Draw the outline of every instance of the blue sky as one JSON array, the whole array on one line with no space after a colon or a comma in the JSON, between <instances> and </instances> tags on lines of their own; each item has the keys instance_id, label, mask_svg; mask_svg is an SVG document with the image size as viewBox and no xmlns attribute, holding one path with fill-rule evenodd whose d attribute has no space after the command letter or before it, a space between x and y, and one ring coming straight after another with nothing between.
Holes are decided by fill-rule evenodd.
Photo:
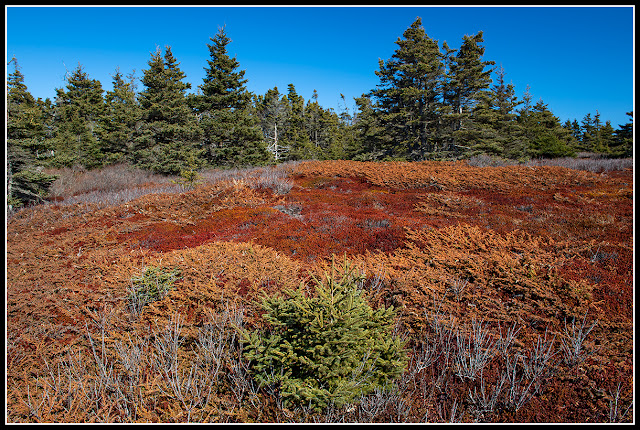
<instances>
[{"instance_id":1,"label":"blue sky","mask_svg":"<svg viewBox=\"0 0 640 430\"><path fill-rule=\"evenodd\" d=\"M561 120L579 119L598 110L603 121L610 120L615 128L629 120L626 113L634 107L634 9L630 7L386 7L6 7L6 59L16 56L29 90L35 97L54 98L56 88L65 87L64 75L81 63L90 77L99 80L106 91L112 88L112 76L118 66L125 75L136 69L136 77L141 77L156 46L170 46L193 89L202 84L209 53L206 45L223 25L232 41L228 46L229 54L236 57L248 80L247 89L259 95L276 86L285 94L288 84L293 82L298 93L308 101L316 88L321 106L341 112L344 107L339 94L344 94L349 110L354 109L353 99L376 87L380 80L375 74L379 59L388 60L398 46L394 43L419 15L429 37L458 49L464 36L484 32L485 58L505 67L506 79L515 85L516 94L521 98L528 84L535 103L541 98Z\"/></svg>"}]
</instances>

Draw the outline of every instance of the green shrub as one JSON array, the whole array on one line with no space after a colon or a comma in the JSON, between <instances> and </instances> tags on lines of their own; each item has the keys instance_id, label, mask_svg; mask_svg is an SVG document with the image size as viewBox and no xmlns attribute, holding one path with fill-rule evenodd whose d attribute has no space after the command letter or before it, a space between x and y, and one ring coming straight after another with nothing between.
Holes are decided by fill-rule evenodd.
<instances>
[{"instance_id":1,"label":"green shrub","mask_svg":"<svg viewBox=\"0 0 640 430\"><path fill-rule=\"evenodd\" d=\"M15 208L25 206L31 203L41 203L47 195L51 184L57 179L57 175L52 175L46 174L37 170L22 170L13 174L10 180L9 194L7 197L7 203Z\"/></svg>"},{"instance_id":2,"label":"green shrub","mask_svg":"<svg viewBox=\"0 0 640 430\"><path fill-rule=\"evenodd\" d=\"M141 275L132 277L132 284L129 296L129 302L134 311L139 312L145 304L159 300L165 297L169 291L174 286L174 282L179 276L179 269L170 270L150 266L145 268Z\"/></svg>"},{"instance_id":3,"label":"green shrub","mask_svg":"<svg viewBox=\"0 0 640 430\"><path fill-rule=\"evenodd\" d=\"M368 305L361 289L363 278L345 261L340 274L336 273L334 262L330 272L325 274L322 280L314 278L315 294L305 294L305 284L301 283L297 290L289 289L284 292L289 297L263 297L261 306L266 312L262 318L271 325L268 331L244 332L244 355L250 362L251 373L261 387L268 386L278 391L285 407L309 407L318 412L332 403L339 407L373 391L377 388L383 389L402 374L407 364L407 357L403 340L393 335L394 313L393 307L374 310Z\"/></svg>"},{"instance_id":4,"label":"green shrub","mask_svg":"<svg viewBox=\"0 0 640 430\"><path fill-rule=\"evenodd\" d=\"M181 168L179 172L179 179L171 180L172 183L182 186L183 189L188 190L194 189L198 185L202 183L200 174L197 172L198 164L194 157L189 157L189 161L185 163L188 168Z\"/></svg>"}]
</instances>

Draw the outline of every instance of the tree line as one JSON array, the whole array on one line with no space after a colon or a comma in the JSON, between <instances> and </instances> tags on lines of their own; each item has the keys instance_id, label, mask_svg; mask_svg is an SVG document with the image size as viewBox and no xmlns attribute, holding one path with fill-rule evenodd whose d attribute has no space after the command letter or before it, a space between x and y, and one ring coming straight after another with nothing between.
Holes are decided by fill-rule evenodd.
<instances>
[{"instance_id":1,"label":"tree line","mask_svg":"<svg viewBox=\"0 0 640 430\"><path fill-rule=\"evenodd\" d=\"M429 38L418 17L396 42L397 48L389 60L379 60L378 87L356 99L351 111L343 94L344 109L339 114L318 104L316 91L306 102L291 83L284 94L276 87L259 96L248 91L239 62L226 51L231 41L222 27L207 46L210 54L202 83L194 94L169 45L152 53L139 83L134 73L125 76L116 68L111 89L106 91L98 80L90 78L81 65L66 75L66 87L57 89L55 100L34 98L27 89L16 58L11 59L15 70L7 78L7 194L9 204L17 206L42 199L55 177L42 172L44 167L82 167L89 169L122 162L157 173L173 175L208 167L228 168L311 159L393 160L459 159L480 154L519 159L573 156L584 151L611 157L631 157L633 151L632 112L628 112L629 122L614 129L609 121L603 122L598 112L562 124L541 99L535 103L528 87L519 99L503 68L496 68L494 62L484 60L483 33L463 37L459 50Z\"/></svg>"}]
</instances>

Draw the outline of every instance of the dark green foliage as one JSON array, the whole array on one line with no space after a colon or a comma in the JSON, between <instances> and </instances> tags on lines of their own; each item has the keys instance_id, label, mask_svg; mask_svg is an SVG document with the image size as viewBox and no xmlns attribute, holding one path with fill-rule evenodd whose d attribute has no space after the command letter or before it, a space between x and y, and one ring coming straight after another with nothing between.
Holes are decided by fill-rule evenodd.
<instances>
[{"instance_id":1,"label":"dark green foliage","mask_svg":"<svg viewBox=\"0 0 640 430\"><path fill-rule=\"evenodd\" d=\"M207 61L206 75L200 88L201 94L192 97L191 102L199 121L199 126L203 132L203 145L205 149L205 156L210 164L215 166L234 167L249 165L257 165L265 163L269 157L256 117L250 114L251 94L245 89L244 70L237 71L239 64L235 57L231 58L227 53L227 45L231 42L222 27L208 45L211 60Z\"/></svg>"},{"instance_id":2,"label":"dark green foliage","mask_svg":"<svg viewBox=\"0 0 640 430\"><path fill-rule=\"evenodd\" d=\"M288 111L285 132L284 130L283 137L290 147L289 155L289 159L294 160L311 159L316 157L314 149L308 134L305 129L304 106L304 98L298 94L293 84L289 84L287 96L288 106Z\"/></svg>"},{"instance_id":3,"label":"dark green foliage","mask_svg":"<svg viewBox=\"0 0 640 430\"><path fill-rule=\"evenodd\" d=\"M552 114L547 105L540 100L531 108L528 96L525 99L524 109L520 112L519 121L522 128L526 143L526 155L533 158L555 158L575 155L575 142L570 130L568 130L561 125L559 119Z\"/></svg>"},{"instance_id":4,"label":"dark green foliage","mask_svg":"<svg viewBox=\"0 0 640 430\"><path fill-rule=\"evenodd\" d=\"M353 151L353 159L360 161L366 161L380 159L384 158L385 148L389 148L389 144L383 132L383 126L377 119L370 96L364 95L355 99L356 105L358 110L356 114L352 125L360 141L360 146Z\"/></svg>"},{"instance_id":5,"label":"dark green foliage","mask_svg":"<svg viewBox=\"0 0 640 430\"><path fill-rule=\"evenodd\" d=\"M11 178L11 193L8 198L8 204L14 207L20 207L32 202L41 203L48 194L49 187L57 179L57 175L50 175L37 170L22 170L13 174Z\"/></svg>"},{"instance_id":6,"label":"dark green foliage","mask_svg":"<svg viewBox=\"0 0 640 430\"><path fill-rule=\"evenodd\" d=\"M614 139L611 148L611 155L619 157L631 157L633 154L633 112L629 112L625 113L629 116L629 122L623 125L619 125L619 129L614 132Z\"/></svg>"},{"instance_id":7,"label":"dark green foliage","mask_svg":"<svg viewBox=\"0 0 640 430\"><path fill-rule=\"evenodd\" d=\"M140 107L136 99L135 84L135 79L132 74L126 82L118 69L113 77L113 89L107 92L105 98L105 112L99 123L100 146L104 157L104 164L113 164L126 160L133 145L136 124L140 119Z\"/></svg>"},{"instance_id":8,"label":"dark green foliage","mask_svg":"<svg viewBox=\"0 0 640 430\"><path fill-rule=\"evenodd\" d=\"M582 125L581 148L586 151L603 154L608 154L610 151L609 147L614 143L614 131L611 125L608 121L603 125L599 113L597 110L596 113L592 118L590 113L583 118Z\"/></svg>"},{"instance_id":9,"label":"dark green foliage","mask_svg":"<svg viewBox=\"0 0 640 430\"><path fill-rule=\"evenodd\" d=\"M250 360L252 374L260 385L278 389L285 406L311 407L316 410L323 409L332 403L339 406L355 400L358 396L372 392L375 388L384 388L402 374L408 361L402 340L392 334L394 323L394 311L392 307L374 310L368 304L361 289L363 279L346 260L344 264L337 272L334 262L330 273L326 273L323 279L313 279L313 293L308 293L304 283L296 290L285 290L286 297L263 297L262 307L266 312L263 317L271 326L267 332L244 332L245 357Z\"/></svg>"},{"instance_id":10,"label":"dark green foliage","mask_svg":"<svg viewBox=\"0 0 640 430\"><path fill-rule=\"evenodd\" d=\"M483 32L481 31L473 36L464 35L461 47L455 55L448 58L449 70L446 86L447 92L445 102L447 114L443 120L449 124L451 134L448 134L448 142L457 148L469 149L473 147L479 137L479 129L496 130L492 127L486 127L489 121L485 116L492 107L487 103L490 98L488 91L491 82L491 69L485 70L487 66L493 65L494 61L482 61L485 49L481 44L483 40ZM494 142L496 137L491 135L483 136L484 144L480 145L487 147L489 152L495 152L500 146L500 142ZM473 113L478 114L480 118L476 117ZM451 55L450 49L447 54Z\"/></svg>"},{"instance_id":11,"label":"dark green foliage","mask_svg":"<svg viewBox=\"0 0 640 430\"><path fill-rule=\"evenodd\" d=\"M50 186L56 177L42 172L38 165L39 156L47 152L47 148L45 139L44 116L43 111L29 92L24 82L24 77L20 70L16 58L11 58L14 65L14 72L7 76L7 127L6 131L7 155L6 173L7 181L7 204L13 207L19 207L34 202L41 202L47 194Z\"/></svg>"},{"instance_id":12,"label":"dark green foliage","mask_svg":"<svg viewBox=\"0 0 640 430\"><path fill-rule=\"evenodd\" d=\"M132 277L132 286L129 297L129 301L141 305L159 300L165 297L173 287L181 272L177 269L171 270L150 266L145 268L141 275Z\"/></svg>"},{"instance_id":13,"label":"dark green foliage","mask_svg":"<svg viewBox=\"0 0 640 430\"><path fill-rule=\"evenodd\" d=\"M195 117L187 104L186 91L191 85L182 81L186 76L179 68L179 64L172 53L171 48L167 46L163 55L159 47L149 61L149 69L145 70L142 82L145 87L139 96L142 113L142 123L136 133L132 153L134 164L145 169L164 174L178 174L187 162L194 159L198 160L202 151L199 148L200 131L196 123Z\"/></svg>"},{"instance_id":14,"label":"dark green foliage","mask_svg":"<svg viewBox=\"0 0 640 430\"><path fill-rule=\"evenodd\" d=\"M380 70L375 73L381 78L378 88L372 91L372 95L377 102L378 122L384 125L384 132L392 146L383 149L386 155L409 157L413 159L424 159L426 153L433 151L440 142L439 112L441 99L441 89L444 70L444 66L437 42L428 37L421 25L421 19L417 18L413 24L404 32L403 38L396 41L398 48L387 62L379 61Z\"/></svg>"},{"instance_id":15,"label":"dark green foliage","mask_svg":"<svg viewBox=\"0 0 640 430\"><path fill-rule=\"evenodd\" d=\"M346 154L342 137L339 132L340 126L340 122L338 117L332 109L323 109L317 101L318 95L315 89L312 98L307 103L304 110L304 125L312 145L313 151L317 159L344 159Z\"/></svg>"},{"instance_id":16,"label":"dark green foliage","mask_svg":"<svg viewBox=\"0 0 640 430\"><path fill-rule=\"evenodd\" d=\"M353 114L351 113L347 104L346 97L342 94L339 95L343 103L342 111L339 115L338 133L342 148L344 152L344 159L353 159L361 152L360 147L361 146L358 137L358 133L355 127L353 126L355 118L355 108Z\"/></svg>"},{"instance_id":17,"label":"dark green foliage","mask_svg":"<svg viewBox=\"0 0 640 430\"><path fill-rule=\"evenodd\" d=\"M55 108L56 129L54 138L56 150L55 163L62 166L72 166L76 164L88 168L101 166L103 155L100 150L97 132L97 126L105 110L102 85L98 80L90 79L80 63L77 68L66 76L67 84L65 89L57 89Z\"/></svg>"},{"instance_id":18,"label":"dark green foliage","mask_svg":"<svg viewBox=\"0 0 640 430\"><path fill-rule=\"evenodd\" d=\"M582 134L580 126L578 122L574 119L573 121L568 120L567 119L563 125L563 127L571 132L571 134L576 141L576 142L580 142L582 138Z\"/></svg>"},{"instance_id":19,"label":"dark green foliage","mask_svg":"<svg viewBox=\"0 0 640 430\"><path fill-rule=\"evenodd\" d=\"M497 81L491 89L490 95L492 102L493 112L492 128L496 131L498 144L497 146L503 157L516 159L524 155L524 140L522 136L522 131L517 121L516 109L522 102L517 99L513 84L505 82L505 71L501 66L497 73Z\"/></svg>"}]
</instances>

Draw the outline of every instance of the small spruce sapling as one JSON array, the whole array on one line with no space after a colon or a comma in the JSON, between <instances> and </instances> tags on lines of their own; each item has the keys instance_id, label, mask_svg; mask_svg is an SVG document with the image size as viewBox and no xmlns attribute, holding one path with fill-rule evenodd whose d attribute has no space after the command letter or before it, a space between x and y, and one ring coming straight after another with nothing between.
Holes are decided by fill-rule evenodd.
<instances>
[{"instance_id":1,"label":"small spruce sapling","mask_svg":"<svg viewBox=\"0 0 640 430\"><path fill-rule=\"evenodd\" d=\"M179 278L181 272L177 269L171 270L150 266L145 268L141 275L132 277L132 283L129 296L129 302L132 307L139 311L145 304L160 300L165 297L174 286L174 282Z\"/></svg>"},{"instance_id":2,"label":"small spruce sapling","mask_svg":"<svg viewBox=\"0 0 640 430\"><path fill-rule=\"evenodd\" d=\"M333 260L330 273L325 273L322 279L312 278L314 290L311 294L306 293L305 283L301 283L297 290L289 289L284 291L285 296L263 296L261 306L267 312L262 316L271 327L266 331L243 332L244 354L250 361L251 373L258 383L278 390L285 407L307 407L319 411L332 404L339 407L377 389L384 389L402 374L407 364L407 355L404 343L399 337L393 335L395 313L393 307L372 309L367 302L361 288L363 279L346 260L338 274Z\"/></svg>"},{"instance_id":3,"label":"small spruce sapling","mask_svg":"<svg viewBox=\"0 0 640 430\"><path fill-rule=\"evenodd\" d=\"M171 180L172 183L179 185L185 190L189 190L193 189L198 185L202 183L200 174L197 172L198 164L194 156L191 153L186 164L186 168L180 169L179 174L180 178L175 180Z\"/></svg>"}]
</instances>

